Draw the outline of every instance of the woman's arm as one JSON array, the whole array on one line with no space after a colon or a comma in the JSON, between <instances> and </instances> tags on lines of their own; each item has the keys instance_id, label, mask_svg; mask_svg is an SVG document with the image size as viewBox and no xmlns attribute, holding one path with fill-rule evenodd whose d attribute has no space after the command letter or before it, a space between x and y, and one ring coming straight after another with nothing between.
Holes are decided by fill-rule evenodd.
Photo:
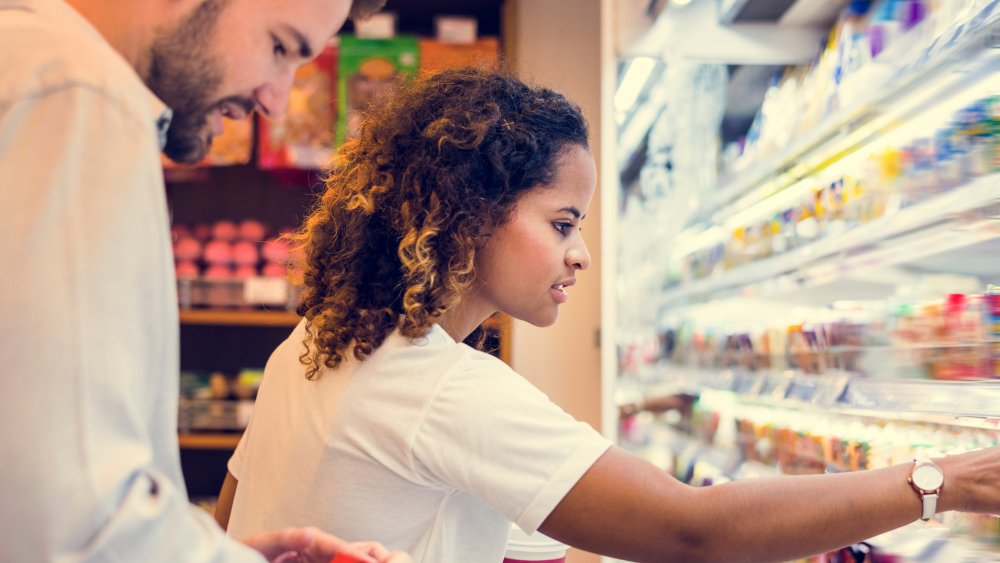
<instances>
[{"instance_id":1,"label":"woman's arm","mask_svg":"<svg viewBox=\"0 0 1000 563\"><path fill-rule=\"evenodd\" d=\"M540 527L541 532L563 542L595 552L635 561L785 561L843 547L916 520L921 514L921 500L907 482L910 463L877 470L838 474L748 480L700 488L684 485L656 467L620 449L611 448L587 471ZM1000 449L993 448L934 460L943 468L945 479L938 510L1000 511Z\"/></svg>"},{"instance_id":2,"label":"woman's arm","mask_svg":"<svg viewBox=\"0 0 1000 563\"><path fill-rule=\"evenodd\" d=\"M227 530L232 507L238 484L237 479L227 470L226 476L218 497L214 515L216 521L223 530Z\"/></svg>"}]
</instances>

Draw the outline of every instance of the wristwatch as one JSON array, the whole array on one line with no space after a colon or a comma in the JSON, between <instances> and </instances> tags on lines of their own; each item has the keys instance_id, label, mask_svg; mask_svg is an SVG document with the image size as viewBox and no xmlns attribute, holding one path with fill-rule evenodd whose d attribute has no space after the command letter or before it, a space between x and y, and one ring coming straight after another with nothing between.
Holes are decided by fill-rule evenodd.
<instances>
[{"instance_id":1,"label":"wristwatch","mask_svg":"<svg viewBox=\"0 0 1000 563\"><path fill-rule=\"evenodd\" d=\"M930 520L937 511L937 500L944 482L944 475L942 469L930 459L915 459L908 477L908 482L921 498L922 504L922 514L920 519L924 521Z\"/></svg>"}]
</instances>

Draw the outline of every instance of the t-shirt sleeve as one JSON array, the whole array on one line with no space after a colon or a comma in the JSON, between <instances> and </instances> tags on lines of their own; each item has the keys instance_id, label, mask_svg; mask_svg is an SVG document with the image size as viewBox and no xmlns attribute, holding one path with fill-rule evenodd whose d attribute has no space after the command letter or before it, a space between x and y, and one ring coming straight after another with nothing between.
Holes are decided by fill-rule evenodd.
<instances>
[{"instance_id":1,"label":"t-shirt sleeve","mask_svg":"<svg viewBox=\"0 0 1000 563\"><path fill-rule=\"evenodd\" d=\"M246 445L252 431L253 423L253 416L244 431L232 455L227 463L228 472L238 481L241 479L242 468L246 449Z\"/></svg>"},{"instance_id":2,"label":"t-shirt sleeve","mask_svg":"<svg viewBox=\"0 0 1000 563\"><path fill-rule=\"evenodd\" d=\"M535 531L579 479L610 446L610 442L588 425L575 420L525 379L498 360L487 355L476 353L445 376L414 437L413 450L415 469L430 481L471 494L530 533Z\"/></svg>"}]
</instances>

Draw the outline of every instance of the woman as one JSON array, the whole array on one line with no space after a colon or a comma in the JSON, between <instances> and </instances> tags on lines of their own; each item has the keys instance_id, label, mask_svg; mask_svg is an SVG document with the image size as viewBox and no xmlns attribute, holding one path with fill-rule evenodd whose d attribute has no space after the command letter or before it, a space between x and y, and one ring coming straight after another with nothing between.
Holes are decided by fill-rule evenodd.
<instances>
[{"instance_id":1,"label":"woman","mask_svg":"<svg viewBox=\"0 0 1000 563\"><path fill-rule=\"evenodd\" d=\"M1000 449L938 459L935 466L920 466L920 476L944 469L946 487L919 495L907 481L911 464L851 474L745 481L699 489L686 486L647 463L615 447L589 427L572 419L503 363L464 344L496 310L539 326L552 325L576 278L591 262L580 232L597 180L580 110L552 90L529 87L506 75L464 68L418 80L368 116L358 140L342 149L322 199L299 234L306 253L303 321L269 359L252 422L231 461L222 503L224 513L232 501L231 533L245 535L261 529L315 522L345 537L371 537L426 562L501 561L510 522L591 551L638 561L741 561L786 560L847 545L915 520L934 499L939 510L997 511L1000 507Z\"/></svg>"}]
</instances>

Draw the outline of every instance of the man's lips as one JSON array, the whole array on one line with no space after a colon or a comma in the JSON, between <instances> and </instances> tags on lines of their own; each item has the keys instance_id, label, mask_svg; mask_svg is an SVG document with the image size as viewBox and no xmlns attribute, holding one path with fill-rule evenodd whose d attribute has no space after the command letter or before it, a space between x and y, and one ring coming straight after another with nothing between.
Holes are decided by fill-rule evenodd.
<instances>
[{"instance_id":1,"label":"man's lips","mask_svg":"<svg viewBox=\"0 0 1000 563\"><path fill-rule=\"evenodd\" d=\"M224 129L223 114L221 108L215 107L208 112L206 119L209 125L210 131L213 137L217 137L222 134Z\"/></svg>"},{"instance_id":2,"label":"man's lips","mask_svg":"<svg viewBox=\"0 0 1000 563\"><path fill-rule=\"evenodd\" d=\"M231 101L224 101L219 104L219 107L223 116L235 120L241 120L246 118L252 108L248 108L245 103L229 100Z\"/></svg>"},{"instance_id":3,"label":"man's lips","mask_svg":"<svg viewBox=\"0 0 1000 563\"><path fill-rule=\"evenodd\" d=\"M223 117L230 119L237 120L241 120L246 118L252 110L252 105L245 101L240 99L225 99L214 106L206 113L206 120L208 123L210 131L213 137L217 137L222 134L224 127Z\"/></svg>"}]
</instances>

